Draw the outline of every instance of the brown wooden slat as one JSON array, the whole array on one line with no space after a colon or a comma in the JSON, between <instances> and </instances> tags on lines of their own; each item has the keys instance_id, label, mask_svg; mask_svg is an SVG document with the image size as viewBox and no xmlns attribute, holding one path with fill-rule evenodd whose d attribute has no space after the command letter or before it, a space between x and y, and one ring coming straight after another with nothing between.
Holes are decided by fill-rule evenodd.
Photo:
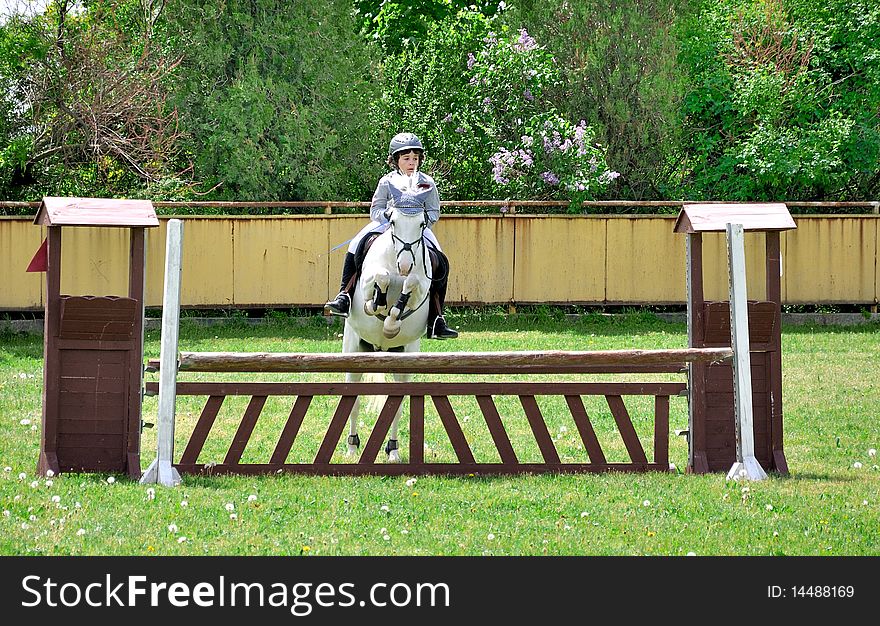
<instances>
[{"instance_id":1,"label":"brown wooden slat","mask_svg":"<svg viewBox=\"0 0 880 626\"><path fill-rule=\"evenodd\" d=\"M669 396L655 396L654 442L654 462L658 464L669 464L669 459L668 449L669 445Z\"/></svg>"},{"instance_id":2,"label":"brown wooden slat","mask_svg":"<svg viewBox=\"0 0 880 626\"><path fill-rule=\"evenodd\" d=\"M280 353L180 352L179 371L232 372L364 372L415 373L460 373L465 370L492 373L515 371L554 371L557 367L570 372L572 367L645 366L679 367L688 362L730 360L733 350L727 346L716 348L697 348L646 350L564 351L516 351L502 352L432 353L414 352L397 354L382 352L347 354L333 353Z\"/></svg>"},{"instance_id":3,"label":"brown wooden slat","mask_svg":"<svg viewBox=\"0 0 880 626\"><path fill-rule=\"evenodd\" d=\"M274 464L198 465L193 464L187 465L175 464L175 469L184 474L220 475L224 474L247 475L265 475L280 472L295 474L327 476L351 476L374 475L388 476L437 475L476 476L560 473L640 472L653 471L669 472L668 466L651 463L640 464L628 463L618 463L596 464L591 463L573 464L521 463L517 464L485 463L413 464L409 463L397 464L364 464L340 463L338 464L292 464L278 465Z\"/></svg>"},{"instance_id":4,"label":"brown wooden slat","mask_svg":"<svg viewBox=\"0 0 880 626\"><path fill-rule=\"evenodd\" d=\"M269 463L284 463L289 454L296 436L298 433L311 402L313 396L299 396L295 402L283 429L278 442Z\"/></svg>"},{"instance_id":5,"label":"brown wooden slat","mask_svg":"<svg viewBox=\"0 0 880 626\"><path fill-rule=\"evenodd\" d=\"M62 356L61 377L66 378L94 378L124 380L128 380L128 369L124 364L93 362L94 363L76 362L67 362ZM125 355L116 351L108 351L104 352L96 351L90 351L92 355L105 354L116 354ZM73 351L64 350L61 354L63 355Z\"/></svg>"},{"instance_id":6,"label":"brown wooden slat","mask_svg":"<svg viewBox=\"0 0 880 626\"><path fill-rule=\"evenodd\" d=\"M62 407L70 407L89 411L106 412L112 409L117 409L125 405L126 394L122 393L87 393L59 391L59 405Z\"/></svg>"},{"instance_id":7,"label":"brown wooden slat","mask_svg":"<svg viewBox=\"0 0 880 626\"><path fill-rule=\"evenodd\" d=\"M74 364L97 365L118 365L120 370L126 369L127 365L127 351L113 351L89 349L66 349L61 354L61 360L62 366L66 368Z\"/></svg>"},{"instance_id":8,"label":"brown wooden slat","mask_svg":"<svg viewBox=\"0 0 880 626\"><path fill-rule=\"evenodd\" d=\"M476 463L471 450L461 429L447 395L432 395L432 399L452 444L460 463Z\"/></svg>"},{"instance_id":9,"label":"brown wooden slat","mask_svg":"<svg viewBox=\"0 0 880 626\"><path fill-rule=\"evenodd\" d=\"M247 407L224 460L224 464L237 464L239 461L255 427L257 421L267 399L267 396L253 396L250 401Z\"/></svg>"},{"instance_id":10,"label":"brown wooden slat","mask_svg":"<svg viewBox=\"0 0 880 626\"><path fill-rule=\"evenodd\" d=\"M74 378L62 376L59 382L61 392L84 393L121 393L124 388L125 381L118 378L106 378L102 377L92 378Z\"/></svg>"},{"instance_id":11,"label":"brown wooden slat","mask_svg":"<svg viewBox=\"0 0 880 626\"><path fill-rule=\"evenodd\" d=\"M125 431L123 421L117 417L114 419L69 419L70 416L66 416L58 420L58 432L60 435L69 434L91 434L114 435L123 435Z\"/></svg>"},{"instance_id":12,"label":"brown wooden slat","mask_svg":"<svg viewBox=\"0 0 880 626\"><path fill-rule=\"evenodd\" d=\"M572 382L566 383L544 382L523 382L513 383L497 382L447 383L425 382L350 383L217 382L178 382L176 395L249 395L288 395L328 395L332 396L345 395L436 395L440 396L519 395L678 395L687 389L687 384L675 382L655 383L631 382Z\"/></svg>"},{"instance_id":13,"label":"brown wooden slat","mask_svg":"<svg viewBox=\"0 0 880 626\"><path fill-rule=\"evenodd\" d=\"M345 425L357 400L357 396L351 395L343 395L340 400L327 432L324 438L314 461L317 464L328 464L338 443Z\"/></svg>"},{"instance_id":14,"label":"brown wooden slat","mask_svg":"<svg viewBox=\"0 0 880 626\"><path fill-rule=\"evenodd\" d=\"M647 463L647 459L622 398L619 396L608 395L606 399L631 459L636 463Z\"/></svg>"},{"instance_id":15,"label":"brown wooden slat","mask_svg":"<svg viewBox=\"0 0 880 626\"><path fill-rule=\"evenodd\" d=\"M520 401L545 462L550 463L561 463L560 459L553 443L542 414L538 406L534 396L522 395Z\"/></svg>"},{"instance_id":16,"label":"brown wooden slat","mask_svg":"<svg viewBox=\"0 0 880 626\"><path fill-rule=\"evenodd\" d=\"M409 460L410 464L418 466L424 462L424 396L418 395L410 396L410 424L409 429L410 449Z\"/></svg>"},{"instance_id":17,"label":"brown wooden slat","mask_svg":"<svg viewBox=\"0 0 880 626\"><path fill-rule=\"evenodd\" d=\"M122 436L117 434L77 433L68 433L63 435L59 433L58 441L60 447L73 448L93 448L97 449L102 448L123 450L125 446L121 446Z\"/></svg>"},{"instance_id":18,"label":"brown wooden slat","mask_svg":"<svg viewBox=\"0 0 880 626\"><path fill-rule=\"evenodd\" d=\"M603 464L607 462L580 396L570 396L566 396L566 401L589 457L590 463Z\"/></svg>"},{"instance_id":19,"label":"brown wooden slat","mask_svg":"<svg viewBox=\"0 0 880 626\"><path fill-rule=\"evenodd\" d=\"M508 464L515 464L519 462L503 424L492 396L476 396L477 401L479 405L502 462Z\"/></svg>"},{"instance_id":20,"label":"brown wooden slat","mask_svg":"<svg viewBox=\"0 0 880 626\"><path fill-rule=\"evenodd\" d=\"M374 463L381 447L385 437L389 430L398 409L401 405L403 400L403 396L388 396L364 449L358 462L362 464L367 464Z\"/></svg>"},{"instance_id":21,"label":"brown wooden slat","mask_svg":"<svg viewBox=\"0 0 880 626\"><path fill-rule=\"evenodd\" d=\"M211 395L208 399L202 411L181 458L180 463L185 465L192 464L196 462L225 398L224 396Z\"/></svg>"}]
</instances>

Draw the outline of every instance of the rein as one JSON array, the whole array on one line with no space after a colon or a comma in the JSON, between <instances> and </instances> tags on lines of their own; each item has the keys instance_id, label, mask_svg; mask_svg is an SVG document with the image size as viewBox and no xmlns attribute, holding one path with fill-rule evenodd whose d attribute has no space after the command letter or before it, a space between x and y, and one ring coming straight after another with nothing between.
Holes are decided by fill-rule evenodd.
<instances>
[{"instance_id":1,"label":"rein","mask_svg":"<svg viewBox=\"0 0 880 626\"><path fill-rule=\"evenodd\" d=\"M424 274L428 277L426 257L427 257L427 252L424 240L424 232L427 227L427 209L424 212L424 222L421 228L420 236L416 240L409 242L404 241L396 235L392 224L390 230L392 239L400 243L402 248L396 255L397 260L405 252L410 252L414 266L417 262L413 247L421 245L422 253L421 257ZM427 301L430 295L430 290L426 290L425 298L415 307L403 312L398 319L400 321L404 320L424 305ZM384 320L386 316L377 315L380 319ZM433 281L433 276L428 279ZM408 293L405 298L408 299ZM401 298L405 297L401 294Z\"/></svg>"}]
</instances>

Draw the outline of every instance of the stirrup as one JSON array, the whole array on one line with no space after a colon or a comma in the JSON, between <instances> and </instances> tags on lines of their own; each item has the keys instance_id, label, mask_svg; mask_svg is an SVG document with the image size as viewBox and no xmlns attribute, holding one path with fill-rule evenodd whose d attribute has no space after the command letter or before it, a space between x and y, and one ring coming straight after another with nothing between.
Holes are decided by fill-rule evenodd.
<instances>
[{"instance_id":1,"label":"stirrup","mask_svg":"<svg viewBox=\"0 0 880 626\"><path fill-rule=\"evenodd\" d=\"M324 306L324 315L334 315L347 318L348 317L351 305L351 299L348 293L343 291L338 294L334 300L327 302Z\"/></svg>"}]
</instances>

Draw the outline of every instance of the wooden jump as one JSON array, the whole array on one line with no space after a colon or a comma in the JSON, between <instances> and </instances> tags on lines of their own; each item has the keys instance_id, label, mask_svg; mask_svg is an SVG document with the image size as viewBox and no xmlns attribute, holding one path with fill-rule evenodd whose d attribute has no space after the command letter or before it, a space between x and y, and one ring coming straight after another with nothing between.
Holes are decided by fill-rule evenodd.
<instances>
[{"instance_id":1,"label":"wooden jump","mask_svg":"<svg viewBox=\"0 0 880 626\"><path fill-rule=\"evenodd\" d=\"M656 350L560 351L471 352L467 353L278 353L180 352L177 370L195 372L289 373L299 372L404 373L459 374L574 373L679 372L684 370L688 363L720 363L732 358L733 352L730 347ZM151 360L148 365L152 371L158 371L159 361Z\"/></svg>"}]
</instances>

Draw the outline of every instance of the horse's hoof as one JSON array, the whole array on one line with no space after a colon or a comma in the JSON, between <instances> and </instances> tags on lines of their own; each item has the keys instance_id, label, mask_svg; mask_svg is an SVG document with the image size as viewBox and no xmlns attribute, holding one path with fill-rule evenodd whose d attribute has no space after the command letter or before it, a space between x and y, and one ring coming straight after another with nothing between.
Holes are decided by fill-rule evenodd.
<instances>
[{"instance_id":1,"label":"horse's hoof","mask_svg":"<svg viewBox=\"0 0 880 626\"><path fill-rule=\"evenodd\" d=\"M394 449L388 453L387 463L400 463L401 461L398 450Z\"/></svg>"},{"instance_id":2,"label":"horse's hoof","mask_svg":"<svg viewBox=\"0 0 880 626\"><path fill-rule=\"evenodd\" d=\"M356 457L358 455L359 449L357 446L351 445L349 444L347 447L347 452L346 450L345 456L348 458Z\"/></svg>"}]
</instances>

